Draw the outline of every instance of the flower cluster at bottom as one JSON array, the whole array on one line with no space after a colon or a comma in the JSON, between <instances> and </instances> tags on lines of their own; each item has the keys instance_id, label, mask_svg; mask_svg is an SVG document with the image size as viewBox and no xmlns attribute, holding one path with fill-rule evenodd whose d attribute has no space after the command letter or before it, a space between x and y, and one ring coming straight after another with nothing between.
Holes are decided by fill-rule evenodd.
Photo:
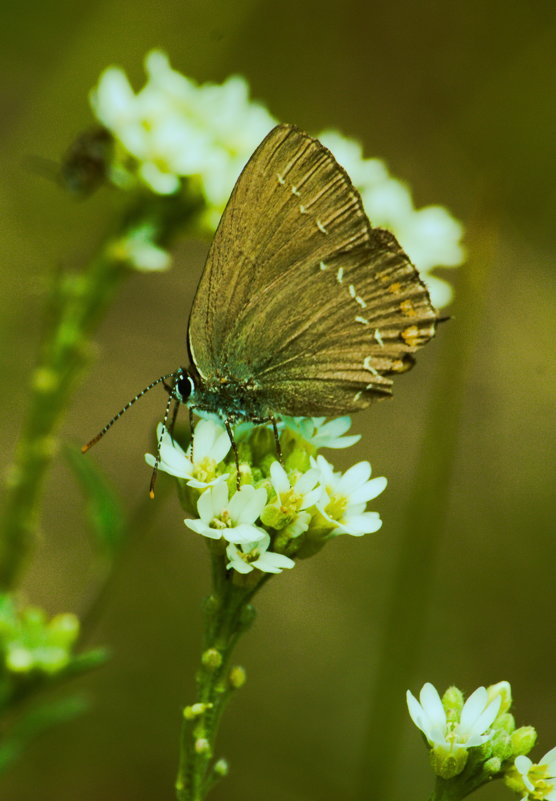
<instances>
[{"instance_id":1,"label":"flower cluster at bottom","mask_svg":"<svg viewBox=\"0 0 556 801\"><path fill-rule=\"evenodd\" d=\"M192 518L184 521L187 527L207 538L213 548L227 555L227 568L244 575L256 570L266 573L278 573L295 565L294 559L307 557L318 551L328 540L341 534L361 535L377 531L382 526L378 512L366 511L366 503L382 493L387 483L385 477L371 478L371 465L361 461L341 475L316 449L321 446L340 448L353 444L359 437L343 436L351 424L348 417L325 422L324 418L300 419L286 418L280 426L281 464L278 460L273 430L267 426L237 425L235 432L239 461L239 490L236 464L229 437L223 425L213 419L201 419L195 427L190 447L185 452L168 432L159 426L160 451L158 469L179 478L181 505ZM148 453L145 460L153 468L158 459Z\"/></svg>"},{"instance_id":2,"label":"flower cluster at bottom","mask_svg":"<svg viewBox=\"0 0 556 801\"><path fill-rule=\"evenodd\" d=\"M522 801L556 801L556 748L552 748L535 764L527 755L536 743L536 730L531 726L516 727L514 717L510 712L512 697L510 684L505 680L491 686L478 688L465 701L462 692L456 687L450 687L441 698L433 685L427 682L422 688L418 700L408 691L407 700L410 716L417 727L423 732L428 744L431 766L439 781L451 787L442 797L457 799L466 797L471 791L496 778L502 778L510 789L520 794Z\"/></svg>"}]
</instances>

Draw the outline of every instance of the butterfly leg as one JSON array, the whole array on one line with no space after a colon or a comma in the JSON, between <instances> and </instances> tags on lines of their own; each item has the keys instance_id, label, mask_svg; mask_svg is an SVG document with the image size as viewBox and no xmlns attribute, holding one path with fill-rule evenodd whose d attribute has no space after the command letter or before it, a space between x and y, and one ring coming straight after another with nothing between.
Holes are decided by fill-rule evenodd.
<instances>
[{"instance_id":1,"label":"butterfly leg","mask_svg":"<svg viewBox=\"0 0 556 801\"><path fill-rule=\"evenodd\" d=\"M189 449L190 454L190 458L193 463L194 460L193 454L194 444L194 431L193 410L195 407L188 406L188 412L190 435L191 439Z\"/></svg>"},{"instance_id":2,"label":"butterfly leg","mask_svg":"<svg viewBox=\"0 0 556 801\"><path fill-rule=\"evenodd\" d=\"M240 486L239 456L237 445L235 441L232 426L228 417L224 422L232 447L234 454L236 466L236 488L239 492Z\"/></svg>"},{"instance_id":3,"label":"butterfly leg","mask_svg":"<svg viewBox=\"0 0 556 801\"><path fill-rule=\"evenodd\" d=\"M279 463L283 466L283 457L277 426L277 421L275 417L270 417L269 419L272 425L274 435L276 450L277 455Z\"/></svg>"},{"instance_id":4,"label":"butterfly leg","mask_svg":"<svg viewBox=\"0 0 556 801\"><path fill-rule=\"evenodd\" d=\"M174 440L174 430L179 410L180 405L180 401L175 400L175 404L173 409L170 423L168 429L173 442Z\"/></svg>"}]
</instances>

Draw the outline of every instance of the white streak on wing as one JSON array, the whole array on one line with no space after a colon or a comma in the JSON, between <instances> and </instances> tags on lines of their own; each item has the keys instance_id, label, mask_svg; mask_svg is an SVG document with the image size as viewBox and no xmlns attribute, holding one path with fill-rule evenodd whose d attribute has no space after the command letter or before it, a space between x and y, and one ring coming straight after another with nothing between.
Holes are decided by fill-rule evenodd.
<instances>
[{"instance_id":1,"label":"white streak on wing","mask_svg":"<svg viewBox=\"0 0 556 801\"><path fill-rule=\"evenodd\" d=\"M384 348L384 342L382 338L381 333L379 329L376 329L374 333L374 337L379 345Z\"/></svg>"},{"instance_id":2,"label":"white streak on wing","mask_svg":"<svg viewBox=\"0 0 556 801\"><path fill-rule=\"evenodd\" d=\"M348 288L350 296L355 299L356 296L356 292L355 288L353 284L350 284Z\"/></svg>"},{"instance_id":3,"label":"white streak on wing","mask_svg":"<svg viewBox=\"0 0 556 801\"><path fill-rule=\"evenodd\" d=\"M300 213L303 214L308 214L308 212L305 206L304 205L300 205L299 208Z\"/></svg>"},{"instance_id":4,"label":"white streak on wing","mask_svg":"<svg viewBox=\"0 0 556 801\"><path fill-rule=\"evenodd\" d=\"M286 184L285 183L285 179L279 172L277 175L278 183L282 185Z\"/></svg>"},{"instance_id":5,"label":"white streak on wing","mask_svg":"<svg viewBox=\"0 0 556 801\"><path fill-rule=\"evenodd\" d=\"M327 269L328 267L322 260L319 265L320 266L320 270L323 271Z\"/></svg>"},{"instance_id":6,"label":"white streak on wing","mask_svg":"<svg viewBox=\"0 0 556 801\"><path fill-rule=\"evenodd\" d=\"M355 319L356 322L366 325L370 325L369 321L365 318L360 316L356 316Z\"/></svg>"},{"instance_id":7,"label":"white streak on wing","mask_svg":"<svg viewBox=\"0 0 556 801\"><path fill-rule=\"evenodd\" d=\"M320 220L320 219L317 218L316 223L319 230L324 234L328 234L328 231Z\"/></svg>"},{"instance_id":8,"label":"white streak on wing","mask_svg":"<svg viewBox=\"0 0 556 801\"><path fill-rule=\"evenodd\" d=\"M300 196L301 193L299 191L296 186L292 185L291 190L292 194L297 195L295 196Z\"/></svg>"},{"instance_id":9,"label":"white streak on wing","mask_svg":"<svg viewBox=\"0 0 556 801\"><path fill-rule=\"evenodd\" d=\"M344 269L343 267L339 267L337 271L337 276L336 274L337 281L340 285L343 281Z\"/></svg>"},{"instance_id":10,"label":"white streak on wing","mask_svg":"<svg viewBox=\"0 0 556 801\"><path fill-rule=\"evenodd\" d=\"M373 367L371 363L372 361L372 357L368 356L364 359L363 365L365 369L372 373L373 375L378 376L379 374L377 370Z\"/></svg>"},{"instance_id":11,"label":"white streak on wing","mask_svg":"<svg viewBox=\"0 0 556 801\"><path fill-rule=\"evenodd\" d=\"M357 295L355 298L356 301L363 309L367 307L367 305L365 301L361 297Z\"/></svg>"}]
</instances>

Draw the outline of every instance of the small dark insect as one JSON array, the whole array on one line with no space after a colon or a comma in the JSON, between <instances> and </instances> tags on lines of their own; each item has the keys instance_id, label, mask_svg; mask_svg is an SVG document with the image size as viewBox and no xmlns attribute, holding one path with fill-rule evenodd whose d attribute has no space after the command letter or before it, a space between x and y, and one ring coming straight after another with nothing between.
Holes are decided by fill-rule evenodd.
<instances>
[{"instance_id":1,"label":"small dark insect","mask_svg":"<svg viewBox=\"0 0 556 801\"><path fill-rule=\"evenodd\" d=\"M108 166L112 157L112 153L114 144L112 136L105 128L98 126L85 131L73 142L64 155L59 172L59 180L63 187L75 195L85 197L91 194L103 184L106 179Z\"/></svg>"},{"instance_id":2,"label":"small dark insect","mask_svg":"<svg viewBox=\"0 0 556 801\"><path fill-rule=\"evenodd\" d=\"M223 419L235 449L231 425L237 421L272 422L275 431L279 416L337 416L363 409L374 401L391 395L392 376L409 370L414 364L413 353L434 336L438 317L419 274L392 234L371 226L364 211L360 195L328 149L295 126L284 124L275 127L257 148L238 179L214 237L192 307L187 336L189 364L157 379L134 399L82 450L92 446L137 399L158 383L171 381L164 425L168 419L171 402L218 414Z\"/></svg>"}]
</instances>

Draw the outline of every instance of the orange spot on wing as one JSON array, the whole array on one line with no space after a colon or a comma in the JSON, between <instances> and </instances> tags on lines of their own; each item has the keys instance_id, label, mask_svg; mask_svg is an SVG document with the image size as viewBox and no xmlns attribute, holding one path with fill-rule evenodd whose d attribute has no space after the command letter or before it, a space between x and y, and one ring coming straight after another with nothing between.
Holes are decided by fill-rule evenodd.
<instances>
[{"instance_id":1,"label":"orange spot on wing","mask_svg":"<svg viewBox=\"0 0 556 801\"><path fill-rule=\"evenodd\" d=\"M405 316L415 316L416 314L414 305L411 300L407 299L400 303L399 307L402 312Z\"/></svg>"},{"instance_id":2,"label":"orange spot on wing","mask_svg":"<svg viewBox=\"0 0 556 801\"><path fill-rule=\"evenodd\" d=\"M406 344L410 347L417 347L420 343L420 335L419 328L415 325L410 326L402 331L401 335Z\"/></svg>"}]
</instances>

